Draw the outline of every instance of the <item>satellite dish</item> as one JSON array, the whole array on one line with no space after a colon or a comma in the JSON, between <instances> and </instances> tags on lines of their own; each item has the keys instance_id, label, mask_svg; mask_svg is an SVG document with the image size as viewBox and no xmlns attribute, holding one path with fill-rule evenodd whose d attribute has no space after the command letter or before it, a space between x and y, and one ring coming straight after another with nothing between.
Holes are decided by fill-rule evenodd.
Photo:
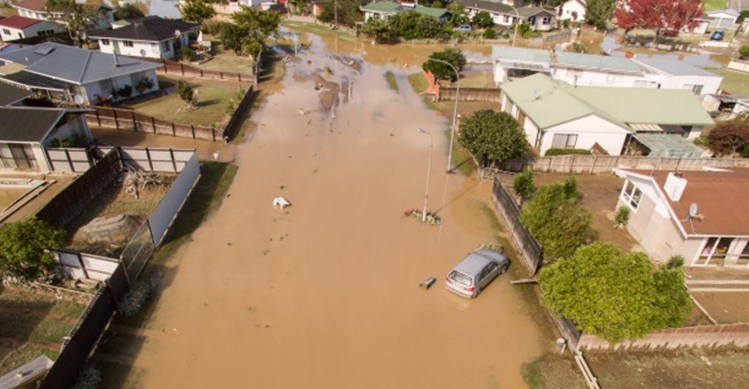
<instances>
[{"instance_id":1,"label":"satellite dish","mask_svg":"<svg viewBox=\"0 0 749 389\"><path fill-rule=\"evenodd\" d=\"M76 95L75 94L74 99L75 104L79 105L83 105L85 103L84 98L80 95Z\"/></svg>"},{"instance_id":2,"label":"satellite dish","mask_svg":"<svg viewBox=\"0 0 749 389\"><path fill-rule=\"evenodd\" d=\"M141 49L140 52L141 56L145 57L147 53L146 52L144 49Z\"/></svg>"},{"instance_id":3,"label":"satellite dish","mask_svg":"<svg viewBox=\"0 0 749 389\"><path fill-rule=\"evenodd\" d=\"M689 208L689 216L690 218L694 218L698 216L698 206L696 203L692 203Z\"/></svg>"},{"instance_id":4,"label":"satellite dish","mask_svg":"<svg viewBox=\"0 0 749 389\"><path fill-rule=\"evenodd\" d=\"M181 32L180 30L175 30L175 35L176 37L180 37L182 33Z\"/></svg>"}]
</instances>

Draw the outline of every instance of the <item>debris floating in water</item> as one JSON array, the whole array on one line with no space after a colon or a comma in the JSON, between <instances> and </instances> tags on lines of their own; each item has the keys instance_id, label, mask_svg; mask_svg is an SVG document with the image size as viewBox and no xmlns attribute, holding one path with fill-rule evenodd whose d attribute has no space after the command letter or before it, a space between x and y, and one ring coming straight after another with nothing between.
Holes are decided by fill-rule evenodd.
<instances>
[{"instance_id":1,"label":"debris floating in water","mask_svg":"<svg viewBox=\"0 0 749 389\"><path fill-rule=\"evenodd\" d=\"M432 285L436 282L436 278L434 277L430 277L426 279L419 284L419 287L423 287L427 290L429 290Z\"/></svg>"},{"instance_id":2,"label":"debris floating in water","mask_svg":"<svg viewBox=\"0 0 749 389\"><path fill-rule=\"evenodd\" d=\"M428 225L441 225L441 218L435 214L427 211L426 218L424 218L422 212L418 210L412 210L405 211L405 216L412 216L416 218L420 223Z\"/></svg>"},{"instance_id":3,"label":"debris floating in water","mask_svg":"<svg viewBox=\"0 0 749 389\"><path fill-rule=\"evenodd\" d=\"M287 207L292 205L291 204L286 198L282 197L278 197L273 200L273 206L278 208L282 210Z\"/></svg>"}]
</instances>

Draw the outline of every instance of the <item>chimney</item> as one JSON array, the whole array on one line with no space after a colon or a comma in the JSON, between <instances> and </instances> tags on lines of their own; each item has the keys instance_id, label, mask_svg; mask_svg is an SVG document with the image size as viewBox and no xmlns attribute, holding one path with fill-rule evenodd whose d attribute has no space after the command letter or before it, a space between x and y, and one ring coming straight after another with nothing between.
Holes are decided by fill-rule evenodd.
<instances>
[{"instance_id":1,"label":"chimney","mask_svg":"<svg viewBox=\"0 0 749 389\"><path fill-rule=\"evenodd\" d=\"M534 95L534 100L538 100L540 97L540 95L537 89L534 89L533 93Z\"/></svg>"},{"instance_id":2,"label":"chimney","mask_svg":"<svg viewBox=\"0 0 749 389\"><path fill-rule=\"evenodd\" d=\"M118 59L117 54L116 52L113 53L114 63L114 67L116 68L120 66L119 63Z\"/></svg>"},{"instance_id":3,"label":"chimney","mask_svg":"<svg viewBox=\"0 0 749 389\"><path fill-rule=\"evenodd\" d=\"M669 198L673 201L680 201L680 200L687 185L687 180L683 177L681 173L677 172L673 172L668 175L666 182L664 186L664 190Z\"/></svg>"}]
</instances>

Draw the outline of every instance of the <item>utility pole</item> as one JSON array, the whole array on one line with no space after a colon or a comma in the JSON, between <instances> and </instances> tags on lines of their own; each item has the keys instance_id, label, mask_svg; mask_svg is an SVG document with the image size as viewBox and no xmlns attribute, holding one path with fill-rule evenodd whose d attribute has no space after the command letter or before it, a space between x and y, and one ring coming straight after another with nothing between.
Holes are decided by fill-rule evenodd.
<instances>
[{"instance_id":1,"label":"utility pole","mask_svg":"<svg viewBox=\"0 0 749 389\"><path fill-rule=\"evenodd\" d=\"M338 19L337 4L337 0L334 0L334 25L337 29L338 23Z\"/></svg>"}]
</instances>

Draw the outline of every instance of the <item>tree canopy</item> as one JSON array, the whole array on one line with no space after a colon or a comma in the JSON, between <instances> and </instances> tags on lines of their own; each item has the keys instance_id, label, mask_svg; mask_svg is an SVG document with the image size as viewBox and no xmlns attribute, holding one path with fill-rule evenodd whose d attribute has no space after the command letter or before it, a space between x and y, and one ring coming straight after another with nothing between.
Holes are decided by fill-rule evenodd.
<instances>
[{"instance_id":1,"label":"tree canopy","mask_svg":"<svg viewBox=\"0 0 749 389\"><path fill-rule=\"evenodd\" d=\"M490 110L480 110L463 120L460 125L459 142L485 166L491 161L501 163L509 159L520 157L530 148L523 131L518 122L510 114L503 112L498 112Z\"/></svg>"},{"instance_id":2,"label":"tree canopy","mask_svg":"<svg viewBox=\"0 0 749 389\"><path fill-rule=\"evenodd\" d=\"M707 135L710 150L719 156L733 156L749 149L749 114L743 113L732 120L720 122L718 125L710 130Z\"/></svg>"},{"instance_id":3,"label":"tree canopy","mask_svg":"<svg viewBox=\"0 0 749 389\"><path fill-rule=\"evenodd\" d=\"M494 22L492 17L490 13L486 11L478 11L473 17L472 22L474 26L481 28L489 28L494 26Z\"/></svg>"},{"instance_id":4,"label":"tree canopy","mask_svg":"<svg viewBox=\"0 0 749 389\"><path fill-rule=\"evenodd\" d=\"M280 23L280 17L278 13L260 10L255 8L252 8L242 5L240 11L231 14L232 22L222 23L220 27L220 33L222 44L225 48L233 51L238 55L248 55L256 59L264 49L266 39L277 34L278 27Z\"/></svg>"},{"instance_id":5,"label":"tree canopy","mask_svg":"<svg viewBox=\"0 0 749 389\"><path fill-rule=\"evenodd\" d=\"M460 72L466 64L466 58L460 49L449 47L440 52L435 52L430 55L430 58L447 62ZM460 74L456 74L454 69L442 62L434 61L425 61L422 67L425 71L429 71L438 79L452 80L456 81Z\"/></svg>"},{"instance_id":6,"label":"tree canopy","mask_svg":"<svg viewBox=\"0 0 749 389\"><path fill-rule=\"evenodd\" d=\"M46 9L52 16L54 20L63 22L66 26L70 37L79 47L86 38L86 31L89 25L95 24L104 17L104 12L97 7L86 4L80 4L73 0L47 0L45 4Z\"/></svg>"},{"instance_id":7,"label":"tree canopy","mask_svg":"<svg viewBox=\"0 0 749 389\"><path fill-rule=\"evenodd\" d=\"M44 252L48 249L53 250L61 248L64 244L65 236L64 230L54 227L38 219L34 218L29 220L3 225L0 229L0 269L11 274L30 280L35 279L50 269L54 263L50 255Z\"/></svg>"},{"instance_id":8,"label":"tree canopy","mask_svg":"<svg viewBox=\"0 0 749 389\"><path fill-rule=\"evenodd\" d=\"M183 0L178 4L178 8L184 20L189 22L200 23L215 16L216 12L213 6L209 1L203 0Z\"/></svg>"},{"instance_id":9,"label":"tree canopy","mask_svg":"<svg viewBox=\"0 0 749 389\"><path fill-rule=\"evenodd\" d=\"M139 9L135 3L125 3L116 7L113 15L116 20L121 20L141 18L145 16L143 12Z\"/></svg>"},{"instance_id":10,"label":"tree canopy","mask_svg":"<svg viewBox=\"0 0 749 389\"><path fill-rule=\"evenodd\" d=\"M545 259L550 262L562 258L568 258L581 246L592 241L593 231L591 227L591 214L583 207L578 198L576 179L572 177L564 182L544 185L536 190L530 200L526 202L522 209L521 218L522 223L538 241L542 247Z\"/></svg>"},{"instance_id":11,"label":"tree canopy","mask_svg":"<svg viewBox=\"0 0 749 389\"><path fill-rule=\"evenodd\" d=\"M321 21L327 23L336 23L336 9L337 11L337 23L340 25L344 25L350 27L354 27L356 23L363 20L363 15L360 9L361 5L358 0L338 0L334 1L330 1L323 4L321 12L318 18Z\"/></svg>"},{"instance_id":12,"label":"tree canopy","mask_svg":"<svg viewBox=\"0 0 749 389\"><path fill-rule=\"evenodd\" d=\"M599 29L606 29L608 21L613 17L616 10L616 0L587 0L586 7L585 18L587 23L592 25Z\"/></svg>"},{"instance_id":13,"label":"tree canopy","mask_svg":"<svg viewBox=\"0 0 749 389\"><path fill-rule=\"evenodd\" d=\"M539 275L539 282L542 292L542 302L556 313L573 320L583 332L601 336L613 344L628 339L641 338L653 330L681 325L691 310L691 305L684 283L684 277L681 269L659 269L654 272L648 256L641 252L634 252L624 255L618 247L610 243L599 242L579 248L570 258L562 260L544 268Z\"/></svg>"},{"instance_id":14,"label":"tree canopy","mask_svg":"<svg viewBox=\"0 0 749 389\"><path fill-rule=\"evenodd\" d=\"M704 5L701 0L630 0L625 7L622 3L618 6L616 11L617 25L627 30L638 29L654 30L657 44L662 36L676 37L681 29L686 28L693 28L699 23L696 19L703 13Z\"/></svg>"}]
</instances>

